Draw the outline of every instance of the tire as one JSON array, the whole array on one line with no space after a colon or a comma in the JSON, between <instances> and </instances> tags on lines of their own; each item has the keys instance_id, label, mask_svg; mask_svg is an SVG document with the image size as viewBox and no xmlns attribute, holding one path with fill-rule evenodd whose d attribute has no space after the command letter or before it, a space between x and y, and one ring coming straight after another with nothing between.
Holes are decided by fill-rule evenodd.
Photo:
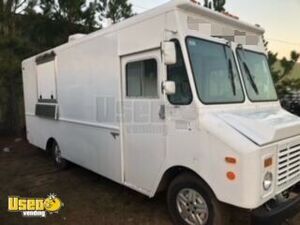
<instances>
[{"instance_id":1,"label":"tire","mask_svg":"<svg viewBox=\"0 0 300 225\"><path fill-rule=\"evenodd\" d=\"M57 169L62 170L66 169L67 168L69 164L68 161L63 158L62 159L61 151L59 147L59 146L56 141L54 141L51 148L52 157L57 168Z\"/></svg>"},{"instance_id":2,"label":"tire","mask_svg":"<svg viewBox=\"0 0 300 225\"><path fill-rule=\"evenodd\" d=\"M216 198L212 192L202 180L196 176L190 173L184 173L175 178L171 183L168 189L167 198L167 203L170 215L174 225L229 225L230 216L227 211L226 206L219 202Z\"/></svg>"}]
</instances>

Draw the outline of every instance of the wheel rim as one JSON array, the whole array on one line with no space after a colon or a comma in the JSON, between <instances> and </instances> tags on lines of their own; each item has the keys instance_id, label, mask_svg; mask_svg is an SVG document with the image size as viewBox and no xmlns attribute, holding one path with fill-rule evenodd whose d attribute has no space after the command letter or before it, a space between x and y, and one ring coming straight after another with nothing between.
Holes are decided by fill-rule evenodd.
<instances>
[{"instance_id":1,"label":"wheel rim","mask_svg":"<svg viewBox=\"0 0 300 225\"><path fill-rule=\"evenodd\" d=\"M177 209L182 219L187 223L191 225L206 225L208 220L209 214L209 210L206 202L202 195L196 191L192 189L182 189L177 195L176 201L177 205Z\"/></svg>"},{"instance_id":2,"label":"wheel rim","mask_svg":"<svg viewBox=\"0 0 300 225\"><path fill-rule=\"evenodd\" d=\"M56 163L60 164L62 161L61 152L58 146L56 144L54 151L55 159Z\"/></svg>"}]
</instances>

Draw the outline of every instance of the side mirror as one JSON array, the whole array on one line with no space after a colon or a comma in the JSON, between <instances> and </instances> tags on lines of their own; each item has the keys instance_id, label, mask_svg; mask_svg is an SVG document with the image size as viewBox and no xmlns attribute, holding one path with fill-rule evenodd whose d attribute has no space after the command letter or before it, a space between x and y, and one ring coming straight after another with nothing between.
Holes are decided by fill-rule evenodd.
<instances>
[{"instance_id":1,"label":"side mirror","mask_svg":"<svg viewBox=\"0 0 300 225\"><path fill-rule=\"evenodd\" d=\"M164 81L162 84L162 88L163 92L167 95L174 95L176 92L176 85L174 81Z\"/></svg>"},{"instance_id":2,"label":"side mirror","mask_svg":"<svg viewBox=\"0 0 300 225\"><path fill-rule=\"evenodd\" d=\"M176 48L175 43L170 41L165 41L167 42L162 42L162 49L163 60L166 65L171 65L176 64L177 60L176 53Z\"/></svg>"}]
</instances>

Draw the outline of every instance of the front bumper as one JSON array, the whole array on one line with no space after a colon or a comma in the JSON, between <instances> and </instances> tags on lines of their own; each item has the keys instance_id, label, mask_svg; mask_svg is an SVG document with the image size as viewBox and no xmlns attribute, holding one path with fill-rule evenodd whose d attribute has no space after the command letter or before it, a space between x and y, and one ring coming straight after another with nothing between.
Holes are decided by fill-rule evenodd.
<instances>
[{"instance_id":1,"label":"front bumper","mask_svg":"<svg viewBox=\"0 0 300 225\"><path fill-rule=\"evenodd\" d=\"M270 208L265 205L253 211L251 216L253 225L271 225L280 224L287 219L291 217L292 217L298 213L300 213L300 190L298 190L295 197L284 202L276 205L275 207Z\"/></svg>"}]
</instances>

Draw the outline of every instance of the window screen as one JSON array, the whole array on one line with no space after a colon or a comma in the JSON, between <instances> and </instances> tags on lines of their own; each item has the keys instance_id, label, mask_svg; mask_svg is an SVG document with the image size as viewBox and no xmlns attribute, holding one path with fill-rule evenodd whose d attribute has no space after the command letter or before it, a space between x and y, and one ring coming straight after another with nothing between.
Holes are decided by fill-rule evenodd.
<instances>
[{"instance_id":1,"label":"window screen","mask_svg":"<svg viewBox=\"0 0 300 225\"><path fill-rule=\"evenodd\" d=\"M129 63L127 64L126 69L126 79L127 91L126 95L129 97L156 97L158 96L157 79L157 63L155 59L150 59L148 60L140 61Z\"/></svg>"},{"instance_id":2,"label":"window screen","mask_svg":"<svg viewBox=\"0 0 300 225\"><path fill-rule=\"evenodd\" d=\"M176 64L168 66L167 71L167 79L170 81L174 81L176 85L176 93L173 95L168 96L169 102L175 105L186 105L191 103L192 99L192 95L190 86L187 72L181 49L179 42L176 40L175 42L176 46L176 50L177 60Z\"/></svg>"},{"instance_id":3,"label":"window screen","mask_svg":"<svg viewBox=\"0 0 300 225\"><path fill-rule=\"evenodd\" d=\"M40 101L51 100L56 100L56 91L55 72L55 65L54 61L50 61L45 63L37 65L37 71L38 91L38 97Z\"/></svg>"}]
</instances>

